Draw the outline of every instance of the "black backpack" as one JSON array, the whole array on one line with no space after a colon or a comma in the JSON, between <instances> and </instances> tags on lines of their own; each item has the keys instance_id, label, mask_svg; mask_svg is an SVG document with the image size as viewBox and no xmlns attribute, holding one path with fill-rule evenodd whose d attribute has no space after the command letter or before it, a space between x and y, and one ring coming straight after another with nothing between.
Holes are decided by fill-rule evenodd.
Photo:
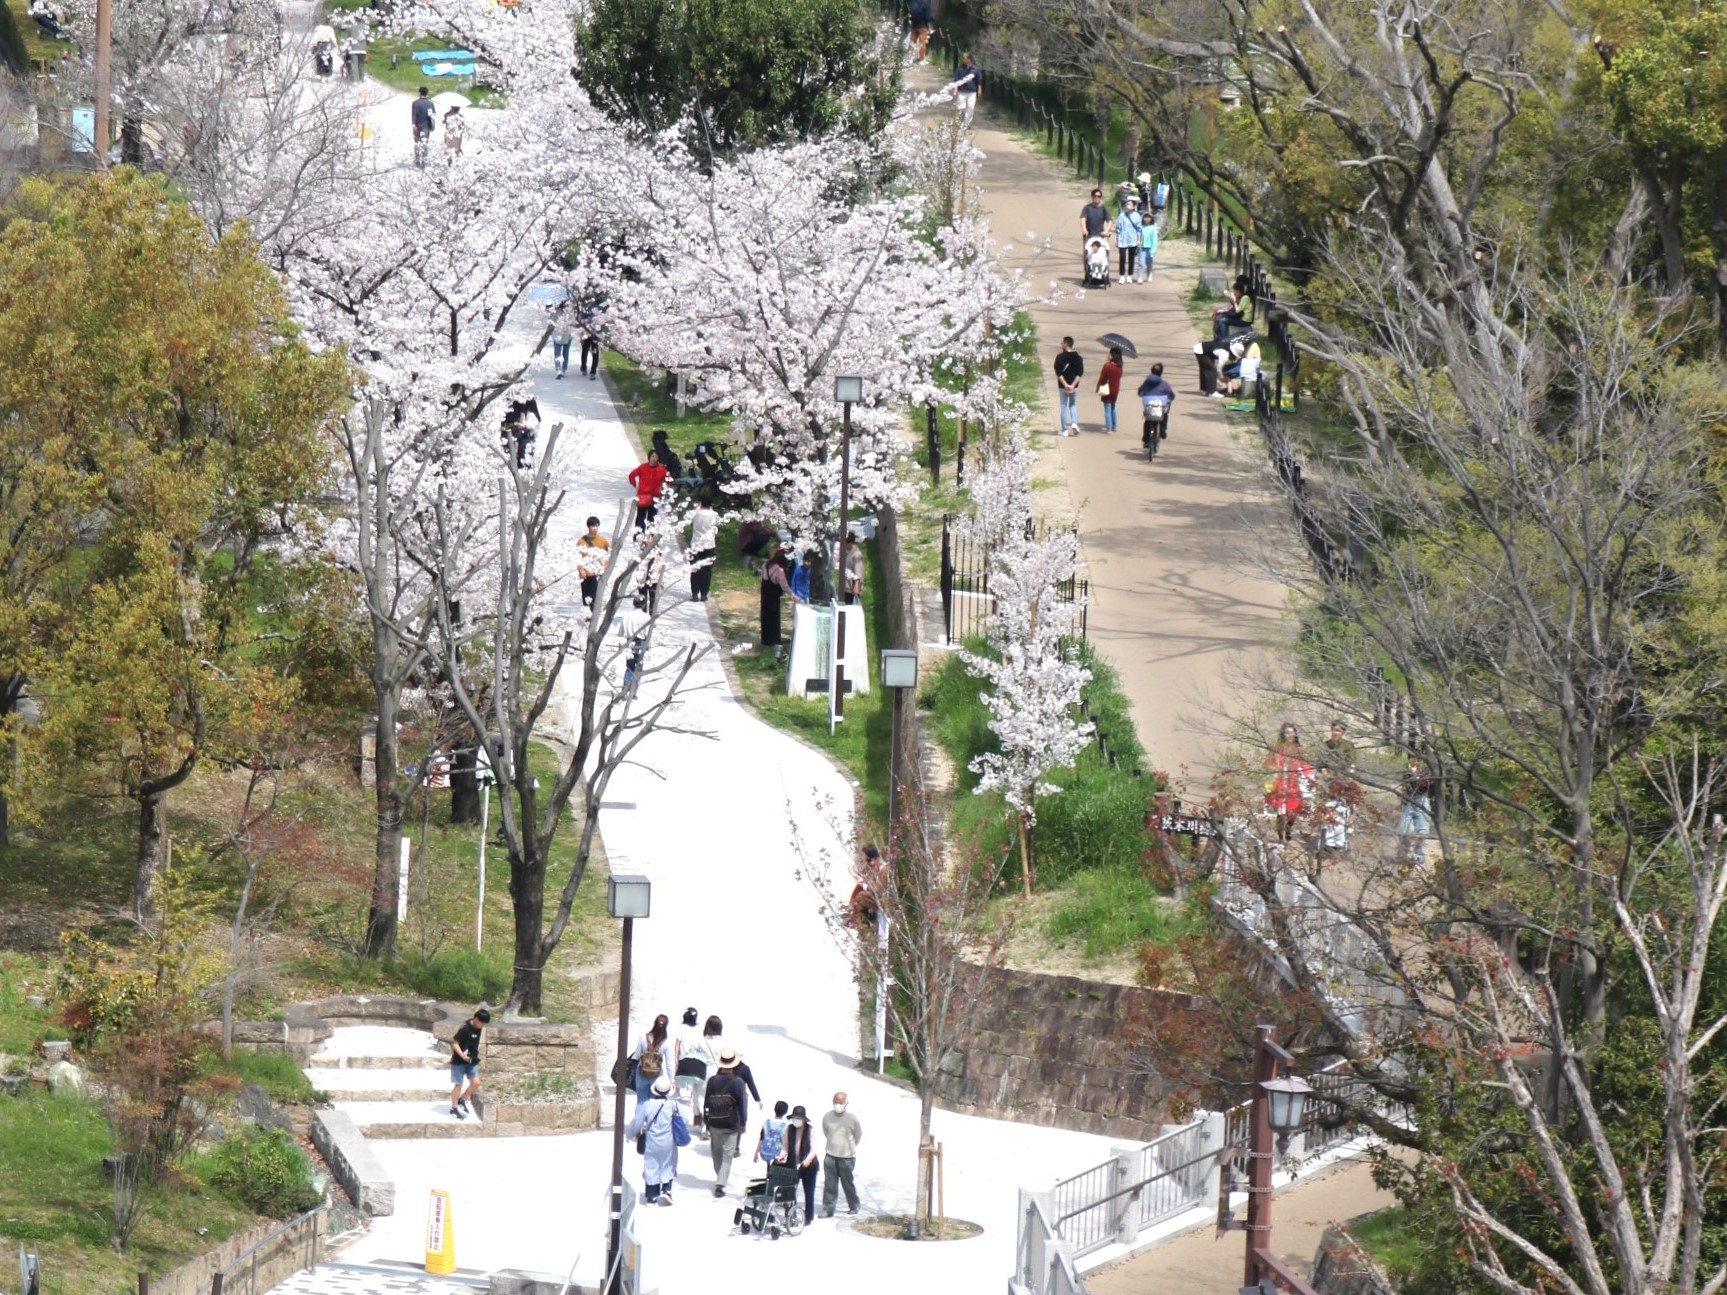
<instances>
[{"instance_id":1,"label":"black backpack","mask_svg":"<svg viewBox=\"0 0 1727 1295\"><path fill-rule=\"evenodd\" d=\"M706 1093L704 1107L704 1119L710 1129L722 1132L731 1131L736 1128L737 1106L735 1096L727 1091L715 1091L711 1090Z\"/></svg>"}]
</instances>

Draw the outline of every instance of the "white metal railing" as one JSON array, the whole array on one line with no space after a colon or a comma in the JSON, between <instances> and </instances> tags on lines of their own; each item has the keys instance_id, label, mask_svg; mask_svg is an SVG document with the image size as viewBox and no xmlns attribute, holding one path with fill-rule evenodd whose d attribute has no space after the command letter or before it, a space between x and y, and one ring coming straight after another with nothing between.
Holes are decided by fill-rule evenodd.
<instances>
[{"instance_id":1,"label":"white metal railing","mask_svg":"<svg viewBox=\"0 0 1727 1295\"><path fill-rule=\"evenodd\" d=\"M1020 1195L1016 1273L1009 1286L1010 1295L1085 1295L1085 1288L1074 1264L1071 1244L1061 1238L1046 1213L1041 1194L1021 1190Z\"/></svg>"}]
</instances>

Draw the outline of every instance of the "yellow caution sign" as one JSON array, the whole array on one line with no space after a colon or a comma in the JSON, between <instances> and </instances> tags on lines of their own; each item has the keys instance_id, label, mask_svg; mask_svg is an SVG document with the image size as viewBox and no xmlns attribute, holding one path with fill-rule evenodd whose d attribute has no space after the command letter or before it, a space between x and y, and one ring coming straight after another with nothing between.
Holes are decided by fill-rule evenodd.
<instances>
[{"instance_id":1,"label":"yellow caution sign","mask_svg":"<svg viewBox=\"0 0 1727 1295\"><path fill-rule=\"evenodd\" d=\"M443 1189L432 1189L430 1193L426 1245L425 1270L428 1274L443 1275L453 1274L456 1270L453 1227L450 1193Z\"/></svg>"}]
</instances>

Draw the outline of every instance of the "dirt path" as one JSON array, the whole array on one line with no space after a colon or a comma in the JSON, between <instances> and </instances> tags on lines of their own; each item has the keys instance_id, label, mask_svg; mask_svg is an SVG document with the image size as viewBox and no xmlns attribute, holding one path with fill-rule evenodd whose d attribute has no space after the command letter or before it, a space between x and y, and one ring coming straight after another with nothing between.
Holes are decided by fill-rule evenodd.
<instances>
[{"instance_id":1,"label":"dirt path","mask_svg":"<svg viewBox=\"0 0 1727 1295\"><path fill-rule=\"evenodd\" d=\"M1176 775L1186 767L1189 786L1199 794L1217 758L1220 732L1253 701L1244 681L1256 656L1280 636L1285 590L1257 572L1254 554L1267 536L1282 536L1288 517L1264 486L1261 455L1245 419L1233 433L1219 402L1200 397L1192 346L1199 336L1186 311L1204 250L1185 238L1166 239L1158 253L1155 283L1084 290L1079 277L1079 213L1090 187L1066 169L1033 153L986 114L979 113L973 142L987 156L982 169L983 206L1010 267L1024 270L1033 291L1049 298L1030 307L1046 362L1040 476L1055 487L1044 496L1051 515L1079 513L1090 592L1089 638L1118 672L1152 765ZM1131 393L1159 358L1178 394L1168 437L1155 463L1148 463L1140 444L1138 403ZM1103 433L1101 404L1091 392L1106 351L1095 339L1107 332L1120 332L1136 343L1140 359L1128 361L1119 432ZM1064 335L1072 335L1087 364L1080 399L1081 434L1070 438L1055 437L1057 394L1048 364ZM934 89L943 80L933 67L920 67L908 79L919 89Z\"/></svg>"}]
</instances>

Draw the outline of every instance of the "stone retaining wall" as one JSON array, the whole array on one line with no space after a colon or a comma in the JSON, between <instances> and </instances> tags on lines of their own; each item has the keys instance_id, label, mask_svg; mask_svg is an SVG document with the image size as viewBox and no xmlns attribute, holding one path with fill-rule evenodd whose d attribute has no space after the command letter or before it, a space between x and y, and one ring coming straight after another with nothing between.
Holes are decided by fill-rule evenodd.
<instances>
[{"instance_id":1,"label":"stone retaining wall","mask_svg":"<svg viewBox=\"0 0 1727 1295\"><path fill-rule=\"evenodd\" d=\"M427 1030L445 1044L472 1014L473 1006L397 996L343 995L291 1005L277 1022L237 1022L234 1027L235 1046L243 1051L280 1052L304 1067L336 1026L385 1025ZM494 1019L484 1033L482 1062L495 1073L559 1072L576 1075L594 1075L596 1065L587 1023L562 1024ZM591 975L592 997L604 1001L608 990L598 969ZM610 974L611 1006L616 1007L616 971ZM205 1031L219 1032L219 1022L206 1022Z\"/></svg>"},{"instance_id":2,"label":"stone retaining wall","mask_svg":"<svg viewBox=\"0 0 1727 1295\"><path fill-rule=\"evenodd\" d=\"M327 1211L319 1208L288 1222L264 1222L233 1236L212 1250L149 1282L151 1295L205 1295L216 1271L224 1272L224 1295L263 1295L294 1273L313 1266L322 1260Z\"/></svg>"},{"instance_id":3,"label":"stone retaining wall","mask_svg":"<svg viewBox=\"0 0 1727 1295\"><path fill-rule=\"evenodd\" d=\"M1319 1295L1396 1295L1395 1289L1386 1276L1344 1229L1332 1227L1325 1230L1315 1257L1310 1284Z\"/></svg>"},{"instance_id":4,"label":"stone retaining wall","mask_svg":"<svg viewBox=\"0 0 1727 1295\"><path fill-rule=\"evenodd\" d=\"M1122 1064L1123 1027L1135 1011L1191 1010L1189 996L1068 977L1003 970L985 994L976 1029L963 1051L945 1068L937 1090L942 1105L957 1110L1066 1129L1147 1140L1158 1135L1167 1119L1170 1086Z\"/></svg>"},{"instance_id":5,"label":"stone retaining wall","mask_svg":"<svg viewBox=\"0 0 1727 1295\"><path fill-rule=\"evenodd\" d=\"M356 1207L369 1216L386 1216L393 1213L395 1185L363 1134L347 1113L333 1109L321 1109L313 1116L312 1141L328 1165L334 1178L346 1191Z\"/></svg>"}]
</instances>

